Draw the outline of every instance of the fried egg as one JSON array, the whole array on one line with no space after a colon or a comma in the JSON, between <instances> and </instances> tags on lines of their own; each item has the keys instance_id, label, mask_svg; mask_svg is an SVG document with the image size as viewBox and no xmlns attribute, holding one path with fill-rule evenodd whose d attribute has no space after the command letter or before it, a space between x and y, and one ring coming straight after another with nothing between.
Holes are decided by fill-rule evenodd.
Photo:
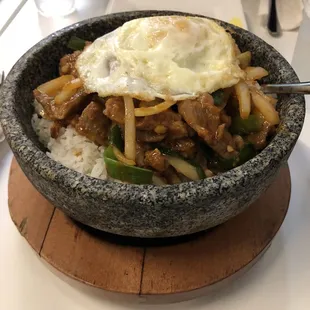
<instances>
[{"instance_id":1,"label":"fried egg","mask_svg":"<svg viewBox=\"0 0 310 310\"><path fill-rule=\"evenodd\" d=\"M244 76L244 72L240 69L236 53L236 44L231 35L215 22L206 18L175 16L158 16L131 20L115 30L97 39L88 47L82 53L77 60L76 67L87 91L98 93L100 97L113 96L127 96L148 101L158 98L175 101L194 98L205 92L211 93L219 89L233 86Z\"/></svg>"}]
</instances>

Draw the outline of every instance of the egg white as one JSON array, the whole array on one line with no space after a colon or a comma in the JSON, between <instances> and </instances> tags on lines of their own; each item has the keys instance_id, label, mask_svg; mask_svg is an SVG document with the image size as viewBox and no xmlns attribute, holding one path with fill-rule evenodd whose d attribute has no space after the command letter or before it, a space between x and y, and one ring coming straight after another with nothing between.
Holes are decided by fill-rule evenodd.
<instances>
[{"instance_id":1,"label":"egg white","mask_svg":"<svg viewBox=\"0 0 310 310\"><path fill-rule=\"evenodd\" d=\"M137 19L130 21L113 31L95 40L78 58L76 67L87 91L96 92L102 97L111 96L129 96L144 100L152 100L156 98L179 100L194 98L205 92L211 93L219 89L232 86L244 77L244 72L240 69L236 54L236 45L231 35L215 22L205 18L177 16L160 16Z\"/></svg>"}]
</instances>

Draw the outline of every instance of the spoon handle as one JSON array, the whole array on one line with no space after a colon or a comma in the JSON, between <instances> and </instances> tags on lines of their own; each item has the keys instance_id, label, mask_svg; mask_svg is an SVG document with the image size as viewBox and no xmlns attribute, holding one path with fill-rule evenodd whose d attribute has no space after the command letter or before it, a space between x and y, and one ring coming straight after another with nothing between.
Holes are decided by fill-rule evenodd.
<instances>
[{"instance_id":1,"label":"spoon handle","mask_svg":"<svg viewBox=\"0 0 310 310\"><path fill-rule=\"evenodd\" d=\"M302 82L302 83L282 84L269 84L261 85L261 90L265 93L275 93L282 94L280 93L287 94L310 94L310 82Z\"/></svg>"},{"instance_id":2,"label":"spoon handle","mask_svg":"<svg viewBox=\"0 0 310 310\"><path fill-rule=\"evenodd\" d=\"M278 36L279 34L278 26L277 13L276 4L276 0L271 0L270 5L268 20L267 26L270 34L273 36Z\"/></svg>"}]
</instances>

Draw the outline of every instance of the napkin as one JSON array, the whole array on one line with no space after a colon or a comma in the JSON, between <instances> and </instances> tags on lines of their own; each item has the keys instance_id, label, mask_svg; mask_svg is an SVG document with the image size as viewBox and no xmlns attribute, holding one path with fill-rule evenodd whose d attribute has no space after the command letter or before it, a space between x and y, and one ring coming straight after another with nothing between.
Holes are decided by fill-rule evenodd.
<instances>
[{"instance_id":1,"label":"napkin","mask_svg":"<svg viewBox=\"0 0 310 310\"><path fill-rule=\"evenodd\" d=\"M280 26L283 31L290 31L295 29L299 27L302 21L303 15L303 4L302 0L277 0L276 3L277 13L278 19ZM258 15L260 16L262 25L265 27L267 26L268 14L269 12L270 0L260 0L259 10ZM305 0L308 1L310 0Z\"/></svg>"}]
</instances>

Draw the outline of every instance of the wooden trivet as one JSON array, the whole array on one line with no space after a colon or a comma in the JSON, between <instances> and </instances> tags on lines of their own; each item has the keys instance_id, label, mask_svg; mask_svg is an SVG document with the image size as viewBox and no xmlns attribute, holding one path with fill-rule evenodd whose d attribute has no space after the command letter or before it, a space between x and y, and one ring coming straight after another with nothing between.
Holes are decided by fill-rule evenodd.
<instances>
[{"instance_id":1,"label":"wooden trivet","mask_svg":"<svg viewBox=\"0 0 310 310\"><path fill-rule=\"evenodd\" d=\"M9 182L9 208L12 219L19 231L38 254L50 264L63 273L75 279L90 285L112 292L132 294L149 298L156 297L179 296L183 299L189 299L199 295L214 284L229 278L252 265L266 249L279 229L285 217L288 207L290 196L290 176L288 166L283 167L275 181L265 193L242 214L227 222L209 231L181 243L162 246L133 246L112 242L101 233L96 234L73 221L51 205L32 185L25 176L14 159L11 166Z\"/></svg>"}]
</instances>

